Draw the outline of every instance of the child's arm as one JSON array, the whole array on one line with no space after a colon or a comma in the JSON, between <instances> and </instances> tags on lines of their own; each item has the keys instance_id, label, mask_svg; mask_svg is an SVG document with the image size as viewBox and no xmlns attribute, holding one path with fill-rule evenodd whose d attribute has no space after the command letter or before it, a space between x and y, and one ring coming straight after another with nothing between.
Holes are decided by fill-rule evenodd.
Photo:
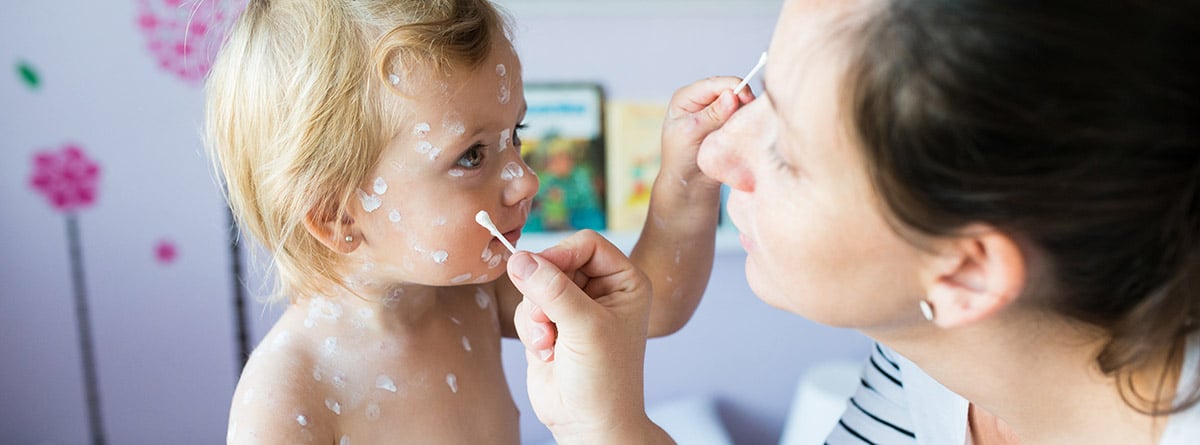
<instances>
[{"instance_id":1,"label":"child's arm","mask_svg":"<svg viewBox=\"0 0 1200 445\"><path fill-rule=\"evenodd\" d=\"M648 215L639 239L629 258L651 279L653 292L648 337L668 336L684 326L693 314L706 288L713 264L715 233L719 218L720 182L704 176L697 164L698 150L704 138L724 124L739 106L754 99L748 88L736 96L731 92L741 79L732 77L716 77L699 81L677 90L671 101L663 127L661 168L652 189Z\"/></svg>"}]
</instances>

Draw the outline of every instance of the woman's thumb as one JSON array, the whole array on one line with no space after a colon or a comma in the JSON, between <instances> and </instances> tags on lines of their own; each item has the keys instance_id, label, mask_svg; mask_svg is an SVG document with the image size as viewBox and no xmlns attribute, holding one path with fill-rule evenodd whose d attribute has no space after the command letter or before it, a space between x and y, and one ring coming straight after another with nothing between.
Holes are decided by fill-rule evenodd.
<instances>
[{"instance_id":1,"label":"woman's thumb","mask_svg":"<svg viewBox=\"0 0 1200 445\"><path fill-rule=\"evenodd\" d=\"M589 297L570 279L554 265L545 259L529 252L521 251L513 255L508 262L507 269L512 282L521 293L531 302L542 308L547 317L556 324L574 324L585 323L590 319L589 315L596 303Z\"/></svg>"}]
</instances>

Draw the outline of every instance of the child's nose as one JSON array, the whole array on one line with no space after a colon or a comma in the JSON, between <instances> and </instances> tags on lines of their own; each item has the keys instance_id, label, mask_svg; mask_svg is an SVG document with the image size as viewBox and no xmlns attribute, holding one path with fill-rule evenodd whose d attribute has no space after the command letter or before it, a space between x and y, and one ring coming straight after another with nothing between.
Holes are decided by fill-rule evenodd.
<instances>
[{"instance_id":1,"label":"child's nose","mask_svg":"<svg viewBox=\"0 0 1200 445\"><path fill-rule=\"evenodd\" d=\"M702 172L706 175L728 185L736 190L744 192L753 192L755 185L754 177L747 164L742 147L750 142L737 137L739 133L735 131L730 131L728 125L707 136L701 145L698 157L698 164Z\"/></svg>"},{"instance_id":2,"label":"child's nose","mask_svg":"<svg viewBox=\"0 0 1200 445\"><path fill-rule=\"evenodd\" d=\"M533 198L536 194L540 185L539 179L534 171L525 162L518 154L514 163L524 171L519 176L515 175L510 183L505 187L503 199L506 206L514 206L525 200Z\"/></svg>"}]
</instances>

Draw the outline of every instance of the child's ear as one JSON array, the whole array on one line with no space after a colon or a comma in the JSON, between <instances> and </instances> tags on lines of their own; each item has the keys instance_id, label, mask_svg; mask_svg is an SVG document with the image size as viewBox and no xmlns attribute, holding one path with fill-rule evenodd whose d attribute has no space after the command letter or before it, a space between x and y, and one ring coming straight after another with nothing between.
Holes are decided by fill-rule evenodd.
<instances>
[{"instance_id":1,"label":"child's ear","mask_svg":"<svg viewBox=\"0 0 1200 445\"><path fill-rule=\"evenodd\" d=\"M989 226L976 225L967 229L968 235L947 241L937 247L939 258L929 263L925 275L925 299L932 309L933 322L942 328L948 328L967 325L991 316L1015 301L1025 287L1027 272L1027 263L1018 244L1014 238Z\"/></svg>"},{"instance_id":2,"label":"child's ear","mask_svg":"<svg viewBox=\"0 0 1200 445\"><path fill-rule=\"evenodd\" d=\"M362 236L354 230L354 219L348 215L338 218L334 211L313 208L306 215L304 222L306 230L321 243L333 251L345 254L352 253L362 242Z\"/></svg>"}]
</instances>

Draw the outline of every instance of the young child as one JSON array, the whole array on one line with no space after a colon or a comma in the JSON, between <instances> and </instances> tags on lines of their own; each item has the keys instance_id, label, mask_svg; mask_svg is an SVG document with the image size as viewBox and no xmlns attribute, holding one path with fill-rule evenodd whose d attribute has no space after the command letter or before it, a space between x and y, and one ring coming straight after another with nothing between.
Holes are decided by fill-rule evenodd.
<instances>
[{"instance_id":1,"label":"young child","mask_svg":"<svg viewBox=\"0 0 1200 445\"><path fill-rule=\"evenodd\" d=\"M518 413L502 372L500 336L514 337L513 310L521 298L504 271L509 252L473 219L484 209L509 241L517 243L539 181L521 158L518 132L525 108L520 65L503 18L487 0L251 0L215 63L207 83L207 138L238 223L270 251L279 286L274 299L287 298L289 306L249 359L231 403L228 443L518 443ZM713 102L733 81L699 83L690 97L677 97L664 138L664 168L652 199L651 217L633 256L652 278L656 295L649 335L664 335L679 329L693 313L709 277L719 185L703 179L694 161L700 140L733 112L739 101L726 98L721 112L692 105Z\"/></svg>"}]
</instances>

